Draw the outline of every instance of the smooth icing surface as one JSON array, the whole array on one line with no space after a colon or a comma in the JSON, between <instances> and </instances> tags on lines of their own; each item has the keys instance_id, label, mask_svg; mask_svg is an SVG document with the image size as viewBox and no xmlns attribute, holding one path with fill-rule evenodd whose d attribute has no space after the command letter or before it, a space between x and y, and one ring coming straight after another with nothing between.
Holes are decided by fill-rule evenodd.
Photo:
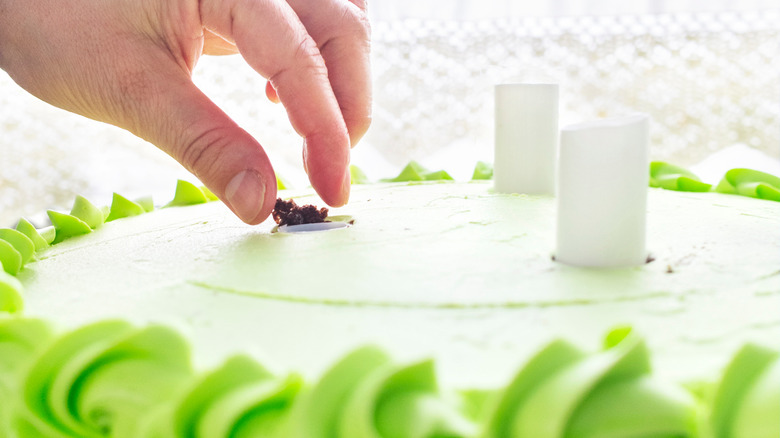
<instances>
[{"instance_id":1,"label":"smooth icing surface","mask_svg":"<svg viewBox=\"0 0 780 438\"><path fill-rule=\"evenodd\" d=\"M714 193L684 193L649 190L648 245L655 262L635 269L595 270L564 266L551 260L554 243L554 199L490 194L490 182L464 183L424 183L354 186L351 204L332 213L352 215L356 223L348 228L316 233L271 233L271 221L254 228L242 224L220 203L168 208L104 224L98 232L66 240L38 254L40 260L29 264L17 275L24 286L25 315L45 318L68 328L114 316L140 322L164 322L180 327L192 341L197 365L215 365L236 351L273 359L278 368L301 371L305 377L317 376L340 357L364 343L377 344L405 362L432 355L437 361L440 379L449 387L495 387L509 382L520 365L551 340L560 336L587 347L614 325L630 323L647 338L658 376L670 381L693 378L714 380L736 350L748 340L771 345L780 337L780 275L777 250L780 245L780 212L776 203ZM648 388L617 382L608 391L631 394ZM598 401L571 404L585 411L607 409ZM586 430L590 425L572 412L567 423ZM669 413L668 424L685 425L686 414ZM660 399L685 401L663 389ZM315 197L305 194L295 199L315 203Z\"/></svg>"}]
</instances>

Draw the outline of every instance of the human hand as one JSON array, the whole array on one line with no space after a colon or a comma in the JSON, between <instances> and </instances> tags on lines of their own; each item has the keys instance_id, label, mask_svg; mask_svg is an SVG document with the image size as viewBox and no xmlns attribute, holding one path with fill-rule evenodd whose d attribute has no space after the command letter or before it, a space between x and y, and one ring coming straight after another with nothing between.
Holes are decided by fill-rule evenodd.
<instances>
[{"instance_id":1,"label":"human hand","mask_svg":"<svg viewBox=\"0 0 780 438\"><path fill-rule=\"evenodd\" d=\"M158 146L185 166L226 203L245 223L258 224L270 214L276 198L276 181L274 171L260 144L209 100L190 80L193 68L201 55L240 53L255 71L269 80L267 97L283 102L293 127L303 138L304 165L314 189L331 207L346 204L350 191L349 150L366 132L370 123L369 31L364 0L224 0L0 0L0 66L22 87L43 100L64 109L126 129Z\"/></svg>"}]
</instances>

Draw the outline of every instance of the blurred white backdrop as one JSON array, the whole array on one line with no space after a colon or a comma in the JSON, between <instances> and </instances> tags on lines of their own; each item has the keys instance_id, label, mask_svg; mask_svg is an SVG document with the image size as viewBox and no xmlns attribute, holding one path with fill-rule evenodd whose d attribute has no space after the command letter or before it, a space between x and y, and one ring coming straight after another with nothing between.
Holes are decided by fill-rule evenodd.
<instances>
[{"instance_id":1,"label":"blurred white backdrop","mask_svg":"<svg viewBox=\"0 0 780 438\"><path fill-rule=\"evenodd\" d=\"M642 110L654 116L652 156L688 166L717 151L737 145L754 148L773 156L780 156L780 7L775 0L724 1L720 0L657 1L488 0L374 0L368 5L373 25L374 122L365 140L355 149L352 159L374 179L391 175L411 158L433 167L445 168L464 179L477 159L492 160L492 87L498 82L552 80L562 85L562 124ZM158 149L121 130L61 111L31 97L0 71L0 226L11 225L20 214L67 207L76 192L107 203L113 190L133 197L153 193L161 203L172 194L175 178L194 179ZM193 79L221 107L265 146L279 174L299 186L307 183L300 165L300 140L290 127L284 109L265 100L264 83L239 56L201 59Z\"/></svg>"}]
</instances>

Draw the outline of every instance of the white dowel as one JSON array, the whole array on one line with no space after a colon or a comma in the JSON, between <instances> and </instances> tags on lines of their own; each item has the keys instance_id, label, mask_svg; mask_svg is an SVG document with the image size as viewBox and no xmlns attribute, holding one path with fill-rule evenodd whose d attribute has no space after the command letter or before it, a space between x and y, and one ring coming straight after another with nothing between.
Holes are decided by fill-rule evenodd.
<instances>
[{"instance_id":1,"label":"white dowel","mask_svg":"<svg viewBox=\"0 0 780 438\"><path fill-rule=\"evenodd\" d=\"M494 190L499 193L516 193L546 195L555 195L555 169L558 139L558 105L559 97L558 84L502 84L495 87L495 133Z\"/></svg>"},{"instance_id":2,"label":"white dowel","mask_svg":"<svg viewBox=\"0 0 780 438\"><path fill-rule=\"evenodd\" d=\"M640 114L621 118L608 119L564 128L561 132L560 157L558 173L557 216L557 239L556 260L571 265L593 267L622 267L643 265L646 261L646 210L648 182L649 119L647 115Z\"/></svg>"}]
</instances>

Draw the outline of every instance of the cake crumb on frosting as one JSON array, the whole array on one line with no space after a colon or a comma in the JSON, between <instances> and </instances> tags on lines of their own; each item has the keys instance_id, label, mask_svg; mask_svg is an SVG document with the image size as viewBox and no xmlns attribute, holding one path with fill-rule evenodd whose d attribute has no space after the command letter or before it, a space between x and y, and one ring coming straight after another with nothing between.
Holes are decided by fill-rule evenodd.
<instances>
[{"instance_id":1,"label":"cake crumb on frosting","mask_svg":"<svg viewBox=\"0 0 780 438\"><path fill-rule=\"evenodd\" d=\"M286 201L278 197L276 201L274 209L272 213L275 222L280 225L295 225L324 222L328 215L328 209L323 207L319 209L313 205L308 205L298 206L293 199Z\"/></svg>"}]
</instances>

